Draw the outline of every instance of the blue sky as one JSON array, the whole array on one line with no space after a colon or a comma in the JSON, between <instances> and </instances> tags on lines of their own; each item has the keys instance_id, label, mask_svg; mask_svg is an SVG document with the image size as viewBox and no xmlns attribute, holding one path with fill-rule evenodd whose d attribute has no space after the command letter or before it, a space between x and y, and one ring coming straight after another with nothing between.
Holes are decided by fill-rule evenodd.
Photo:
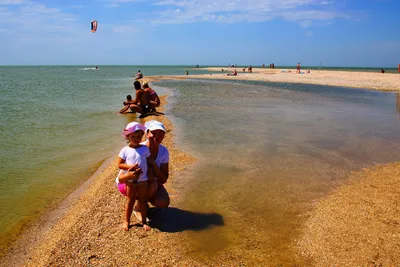
<instances>
[{"instance_id":1,"label":"blue sky","mask_svg":"<svg viewBox=\"0 0 400 267\"><path fill-rule=\"evenodd\" d=\"M231 64L259 66L264 63L284 66L295 65L298 61L304 66L343 66L396 67L400 62L400 0L211 0L46 0L0 0L0 65L180 65L224 65ZM96 33L90 33L90 23L93 19L98 21L98 29Z\"/></svg>"}]
</instances>

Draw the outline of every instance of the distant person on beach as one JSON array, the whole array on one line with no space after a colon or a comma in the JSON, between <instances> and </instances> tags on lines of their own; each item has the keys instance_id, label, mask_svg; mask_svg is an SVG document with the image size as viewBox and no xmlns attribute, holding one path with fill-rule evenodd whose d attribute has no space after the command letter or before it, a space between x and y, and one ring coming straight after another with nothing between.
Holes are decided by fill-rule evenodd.
<instances>
[{"instance_id":1,"label":"distant person on beach","mask_svg":"<svg viewBox=\"0 0 400 267\"><path fill-rule=\"evenodd\" d=\"M149 196L149 189L151 188L155 193L157 184L153 174L153 169L147 159L150 155L150 151L148 147L141 144L141 141L146 129L142 124L135 122L131 122L123 129L122 136L128 141L128 145L121 149L118 156L118 167L120 171L116 179L118 189L123 195L127 197L127 200L123 217L123 223L122 227L125 231L129 230L130 219L132 214L135 202L137 197L140 210L142 227L147 231L151 229L147 222L147 214L148 208L147 203Z\"/></svg>"},{"instance_id":2,"label":"distant person on beach","mask_svg":"<svg viewBox=\"0 0 400 267\"><path fill-rule=\"evenodd\" d=\"M381 69L381 73L385 73L385 70L383 69Z\"/></svg>"},{"instance_id":3,"label":"distant person on beach","mask_svg":"<svg viewBox=\"0 0 400 267\"><path fill-rule=\"evenodd\" d=\"M128 103L130 108L132 112L137 112L141 114L138 118L143 118L147 116L151 109L150 104L150 97L148 93L146 93L146 91L141 88L141 85L139 81L135 81L133 84L136 91L136 95L135 100L131 101L126 101L127 105Z\"/></svg>"},{"instance_id":4,"label":"distant person on beach","mask_svg":"<svg viewBox=\"0 0 400 267\"><path fill-rule=\"evenodd\" d=\"M158 184L157 190L153 196L149 200L154 207L159 208L166 208L169 206L170 202L169 194L168 193L164 186L168 179L169 175L169 152L167 148L161 144L165 136L166 130L164 124L156 120L152 120L145 123L146 131L146 141L140 143L148 147L151 155L148 159L148 161L151 167L156 180ZM141 205L136 205L134 211L138 215L139 215L138 211L141 209Z\"/></svg>"},{"instance_id":5,"label":"distant person on beach","mask_svg":"<svg viewBox=\"0 0 400 267\"><path fill-rule=\"evenodd\" d=\"M237 76L237 73L236 68L234 71L226 74L228 76Z\"/></svg>"},{"instance_id":6,"label":"distant person on beach","mask_svg":"<svg viewBox=\"0 0 400 267\"><path fill-rule=\"evenodd\" d=\"M189 72L187 70L185 74L188 75L189 75Z\"/></svg>"},{"instance_id":7,"label":"distant person on beach","mask_svg":"<svg viewBox=\"0 0 400 267\"><path fill-rule=\"evenodd\" d=\"M297 63L296 68L296 73L300 73L300 63Z\"/></svg>"},{"instance_id":8,"label":"distant person on beach","mask_svg":"<svg viewBox=\"0 0 400 267\"><path fill-rule=\"evenodd\" d=\"M248 68L248 72L251 73L252 73L252 66L251 64Z\"/></svg>"},{"instance_id":9,"label":"distant person on beach","mask_svg":"<svg viewBox=\"0 0 400 267\"><path fill-rule=\"evenodd\" d=\"M159 107L161 102L160 103L160 99L156 92L151 88L149 86L147 82L143 82L143 88L148 95L149 95L150 101L149 106L150 104L150 111L156 112L156 107Z\"/></svg>"},{"instance_id":10,"label":"distant person on beach","mask_svg":"<svg viewBox=\"0 0 400 267\"><path fill-rule=\"evenodd\" d=\"M143 75L139 69L136 75L135 76L136 81L138 79L142 79L143 77Z\"/></svg>"},{"instance_id":11,"label":"distant person on beach","mask_svg":"<svg viewBox=\"0 0 400 267\"><path fill-rule=\"evenodd\" d=\"M128 103L132 102L132 97L131 95L127 95L126 97L126 101L123 102L124 108L123 108L118 112L116 113L118 114L122 114L129 110L130 106L130 104Z\"/></svg>"}]
</instances>

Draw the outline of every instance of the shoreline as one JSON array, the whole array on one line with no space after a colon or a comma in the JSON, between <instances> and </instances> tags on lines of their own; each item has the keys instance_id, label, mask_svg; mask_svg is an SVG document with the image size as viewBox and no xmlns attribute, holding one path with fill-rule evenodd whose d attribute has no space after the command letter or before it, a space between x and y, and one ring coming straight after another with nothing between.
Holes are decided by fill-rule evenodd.
<instances>
[{"instance_id":1,"label":"shoreline","mask_svg":"<svg viewBox=\"0 0 400 267\"><path fill-rule=\"evenodd\" d=\"M189 257L191 249L180 249L179 236L184 234L163 232L154 229L148 233L132 228L128 233L120 230L120 216L122 212L124 199L115 188L114 179L117 173L116 157L107 160L78 188L59 206L39 219L33 228L28 229L2 259L0 266L47 266L108 265L115 266L129 264L133 265L170 266L210 266ZM397 226L400 220L397 206L392 204L400 195L400 162L372 167L356 173L350 174L344 183L322 199L311 209L307 223L304 227L304 235L298 242L299 258L296 262L307 260L308 266L317 266L335 263L339 265L366 265L372 262L389 266L399 264L400 257L389 260L392 255L398 255L399 247L396 243ZM185 168L197 160L177 149L174 136L175 127L166 116L147 116L144 121L154 119L162 121L168 130L163 144L167 146L173 159L170 164L170 178L166 185L171 197L171 208L179 195L173 189L174 181ZM160 80L195 78L199 75L180 76L158 76L146 77L146 81L151 82ZM383 223L386 234L394 234L390 244L379 241L382 236L380 230ZM225 255L222 263L235 265L237 258ZM368 234L368 241L362 250L357 244L365 241L359 232ZM163 107L159 110L163 111L168 102L165 95L162 99ZM383 212L384 204L392 201L390 209ZM374 229L367 227L371 219L374 223ZM344 229L342 222L344 216L347 227ZM225 76L236 79L241 77L240 72L238 77ZM366 213L372 204L373 210ZM318 225L319 221L324 221L324 225ZM253 77L254 73L249 75L248 80ZM356 224L361 221L363 225Z\"/></svg>"},{"instance_id":2,"label":"shoreline","mask_svg":"<svg viewBox=\"0 0 400 267\"><path fill-rule=\"evenodd\" d=\"M117 154L107 159L98 167L96 171L55 207L51 207L38 218L27 225L26 229L22 230L18 237L6 250L4 254L0 257L1 261L0 266L37 266L60 265L60 258L52 259L59 252L67 253L56 248L60 246L65 247L66 239L72 238L76 241L80 241L75 237L83 235L70 235L70 231L78 231L84 229L84 225L89 229L97 227L91 223L87 224L92 219L105 211L93 212L92 216L88 216L88 212L93 208L93 203L103 202L104 206L109 206L107 203L111 202L113 207L109 213L115 218L109 222L113 225L113 233L121 236L122 240L133 236L130 235L145 234L147 233L138 233L139 228L131 228L128 234L120 229L120 215L122 214L124 199L115 186L115 178L118 172L117 163ZM170 164L170 175L169 180L165 186L168 190L172 202L176 194L173 189L173 181L179 171L184 171L186 167L195 162L195 158L177 149L175 144L174 126L166 116L149 116L141 120L141 124L149 120L155 119L163 122L167 130L163 144L169 149L170 155L174 160ZM160 96L163 105L157 109L163 113L168 103L168 95ZM79 264L90 262L90 259L84 259ZM65 260L71 260L70 257L59 256ZM132 216L131 224L136 222L134 216ZM67 252L73 255L75 251L72 250ZM82 221L82 217L86 217L87 221ZM132 242L132 240L125 240L125 242ZM155 229L151 231L155 235ZM79 229L75 229L76 225Z\"/></svg>"},{"instance_id":3,"label":"shoreline","mask_svg":"<svg viewBox=\"0 0 400 267\"><path fill-rule=\"evenodd\" d=\"M239 68L237 68L238 74L237 76L226 76L227 73L234 70L236 68L229 68L213 67L211 68L198 68L201 70L207 70L214 73L206 74L173 75L165 75L146 77L145 79L150 82L160 80L177 79L177 80L198 78L196 79L211 79L234 80L240 80L261 81L275 83L291 83L312 84L319 85L365 89L387 92L400 92L400 73L386 73L347 71L317 70L313 70L309 73L300 74L296 74L294 69L279 69L253 68L253 73L244 72ZM224 68L224 72L220 70ZM302 70L302 72L306 72L306 70Z\"/></svg>"}]
</instances>

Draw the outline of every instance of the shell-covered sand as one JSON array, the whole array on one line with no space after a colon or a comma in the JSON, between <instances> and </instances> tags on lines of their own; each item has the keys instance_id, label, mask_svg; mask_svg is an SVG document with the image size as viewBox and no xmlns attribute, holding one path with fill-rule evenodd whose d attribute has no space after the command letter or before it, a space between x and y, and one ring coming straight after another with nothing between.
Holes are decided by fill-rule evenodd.
<instances>
[{"instance_id":1,"label":"shell-covered sand","mask_svg":"<svg viewBox=\"0 0 400 267\"><path fill-rule=\"evenodd\" d=\"M117 173L116 157L105 162L92 177L57 208L48 212L26 231L9 250L5 257L0 261L1 266L143 266L252 266L251 262L241 262L239 252L226 253L211 261L193 258L193 248L183 243L185 232L162 232L156 229L146 232L138 227L131 228L129 232L122 231L120 226L124 200L115 187L114 180ZM303 236L292 246L299 252L293 262L293 266L400 266L400 163L393 163L364 170L350 175L348 180L319 202L305 215L309 217L302 230ZM197 160L174 147L174 127L165 116L149 117L144 120L156 119L162 121L168 130L164 143L169 148L171 156L169 180L167 184L171 198L171 207L181 197L180 193L170 190L175 179L182 179L180 172ZM399 90L400 75L394 75L388 83L380 83L371 78L369 82L381 89ZM313 71L310 76L284 73L284 77L292 77L287 82L300 82L295 79L312 79ZM352 79L346 71L346 76L340 77L338 86L348 86ZM145 77L149 81L172 78L184 79L187 77ZM335 78L323 73L318 74L333 82ZM361 84L363 79L359 79L360 84L353 86L367 88ZM253 72L248 79L258 77ZM241 73L233 79L245 77ZM260 73L269 77L274 75ZM233 77L224 76L227 80ZM163 97L163 104L167 100Z\"/></svg>"}]
</instances>

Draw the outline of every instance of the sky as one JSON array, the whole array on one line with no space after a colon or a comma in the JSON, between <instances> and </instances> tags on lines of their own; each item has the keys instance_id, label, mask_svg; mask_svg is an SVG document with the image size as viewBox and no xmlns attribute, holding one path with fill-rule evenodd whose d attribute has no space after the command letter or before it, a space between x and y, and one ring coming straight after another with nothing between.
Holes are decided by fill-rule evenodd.
<instances>
[{"instance_id":1,"label":"sky","mask_svg":"<svg viewBox=\"0 0 400 267\"><path fill-rule=\"evenodd\" d=\"M291 66L299 63L303 66L387 67L396 68L400 62L400 0L211 0L9 0L0 0L0 65L197 65L212 65L225 66L229 64L261 66L273 63L277 66ZM91 20L97 20L98 28L95 34L91 32Z\"/></svg>"}]
</instances>

